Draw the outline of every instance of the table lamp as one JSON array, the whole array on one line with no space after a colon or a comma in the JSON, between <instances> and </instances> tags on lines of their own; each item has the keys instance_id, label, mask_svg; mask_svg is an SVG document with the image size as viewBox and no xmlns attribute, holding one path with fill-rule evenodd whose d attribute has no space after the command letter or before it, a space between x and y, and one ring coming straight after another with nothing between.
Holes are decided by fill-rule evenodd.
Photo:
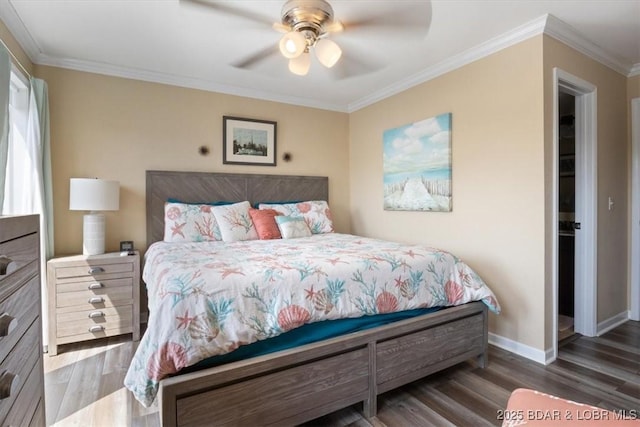
<instances>
[{"instance_id":1,"label":"table lamp","mask_svg":"<svg viewBox=\"0 0 640 427\"><path fill-rule=\"evenodd\" d=\"M70 183L70 195L69 210L76 210L91 211L84 215L83 226L83 255L96 255L105 253L105 215L98 211L119 210L119 182L107 180L87 178L71 178Z\"/></svg>"}]
</instances>

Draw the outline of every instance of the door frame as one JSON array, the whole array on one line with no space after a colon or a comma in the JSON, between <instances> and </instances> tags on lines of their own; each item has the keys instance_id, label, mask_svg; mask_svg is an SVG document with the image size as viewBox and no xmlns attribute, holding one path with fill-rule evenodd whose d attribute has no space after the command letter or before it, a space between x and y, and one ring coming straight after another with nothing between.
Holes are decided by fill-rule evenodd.
<instances>
[{"instance_id":1,"label":"door frame","mask_svg":"<svg viewBox=\"0 0 640 427\"><path fill-rule=\"evenodd\" d=\"M631 99L632 145L631 168L632 172L631 195L631 240L631 251L629 263L631 267L630 276L630 319L640 321L640 261L640 224L640 98Z\"/></svg>"},{"instance_id":2,"label":"door frame","mask_svg":"<svg viewBox=\"0 0 640 427\"><path fill-rule=\"evenodd\" d=\"M571 94L576 98L575 132L576 136L575 174L576 178L575 200L576 222L581 223L581 229L575 233L575 284L575 300L574 328L576 332L586 336L595 336L597 332L597 112L597 87L590 83L558 68L553 68L553 172L552 231L553 235L552 254L552 267L553 343L551 361L557 359L558 345L558 269L559 239L558 235L559 135L558 99L560 91Z\"/></svg>"}]
</instances>

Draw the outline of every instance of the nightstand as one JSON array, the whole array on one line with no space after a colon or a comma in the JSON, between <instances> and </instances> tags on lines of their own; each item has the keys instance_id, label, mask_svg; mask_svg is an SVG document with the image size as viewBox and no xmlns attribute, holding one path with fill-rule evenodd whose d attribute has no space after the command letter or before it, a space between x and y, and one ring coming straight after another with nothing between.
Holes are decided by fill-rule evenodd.
<instances>
[{"instance_id":1,"label":"nightstand","mask_svg":"<svg viewBox=\"0 0 640 427\"><path fill-rule=\"evenodd\" d=\"M122 255L118 252L99 255L79 255L50 259L47 264L47 277L49 317L49 335L48 352L49 356L56 356L58 345L130 333L134 341L140 340L140 263L139 254L136 250L132 255Z\"/></svg>"}]
</instances>

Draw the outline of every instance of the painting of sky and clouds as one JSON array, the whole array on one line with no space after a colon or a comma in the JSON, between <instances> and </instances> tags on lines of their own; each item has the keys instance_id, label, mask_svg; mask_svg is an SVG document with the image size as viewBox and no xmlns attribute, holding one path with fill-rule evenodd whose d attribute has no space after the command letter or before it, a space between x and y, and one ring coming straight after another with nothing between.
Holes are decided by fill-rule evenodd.
<instances>
[{"instance_id":1,"label":"painting of sky and clouds","mask_svg":"<svg viewBox=\"0 0 640 427\"><path fill-rule=\"evenodd\" d=\"M441 211L450 212L452 206L451 183L452 172L451 161L451 113L446 113L438 116L396 128L383 131L384 210Z\"/></svg>"}]
</instances>

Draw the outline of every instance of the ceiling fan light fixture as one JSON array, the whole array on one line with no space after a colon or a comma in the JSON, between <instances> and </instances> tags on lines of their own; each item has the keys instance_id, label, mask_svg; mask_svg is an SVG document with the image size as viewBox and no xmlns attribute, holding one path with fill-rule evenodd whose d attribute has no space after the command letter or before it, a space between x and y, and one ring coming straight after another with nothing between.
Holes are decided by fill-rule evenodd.
<instances>
[{"instance_id":1,"label":"ceiling fan light fixture","mask_svg":"<svg viewBox=\"0 0 640 427\"><path fill-rule=\"evenodd\" d=\"M284 35L281 39L279 43L279 49L283 56L289 59L293 59L301 56L304 52L307 46L306 40L303 34L299 32L295 31L290 31Z\"/></svg>"},{"instance_id":2,"label":"ceiling fan light fixture","mask_svg":"<svg viewBox=\"0 0 640 427\"><path fill-rule=\"evenodd\" d=\"M311 62L309 53L306 51L301 55L296 58L290 59L288 67L290 71L294 74L302 76L306 75L309 71Z\"/></svg>"},{"instance_id":3,"label":"ceiling fan light fixture","mask_svg":"<svg viewBox=\"0 0 640 427\"><path fill-rule=\"evenodd\" d=\"M320 63L326 67L329 68L333 67L341 57L342 51L340 47L333 41L328 39L321 39L316 43L315 48L315 53Z\"/></svg>"}]
</instances>

